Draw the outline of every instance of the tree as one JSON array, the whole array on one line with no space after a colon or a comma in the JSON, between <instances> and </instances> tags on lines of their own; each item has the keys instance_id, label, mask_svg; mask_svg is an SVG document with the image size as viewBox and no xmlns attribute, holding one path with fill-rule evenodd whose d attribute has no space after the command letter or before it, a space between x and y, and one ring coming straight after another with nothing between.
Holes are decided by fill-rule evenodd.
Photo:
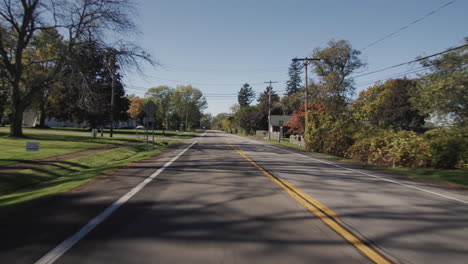
<instances>
[{"instance_id":1,"label":"tree","mask_svg":"<svg viewBox=\"0 0 468 264\"><path fill-rule=\"evenodd\" d=\"M202 115L202 111L206 108L207 104L206 100L202 93L199 89L194 88L190 85L185 86L181 85L176 87L173 98L173 102L175 111L179 119L179 125L184 123L184 130L187 130L190 126L194 127L199 125L199 121Z\"/></svg>"},{"instance_id":2,"label":"tree","mask_svg":"<svg viewBox=\"0 0 468 264\"><path fill-rule=\"evenodd\" d=\"M283 109L284 114L290 115L291 114L302 105L304 104L302 95L300 94L302 93L298 93L282 97L280 101Z\"/></svg>"},{"instance_id":3,"label":"tree","mask_svg":"<svg viewBox=\"0 0 468 264\"><path fill-rule=\"evenodd\" d=\"M349 41L343 40L336 41L332 40L328 42L328 46L324 49L316 48L313 53L313 58L320 58L320 61L313 61L315 72L319 78L321 91L320 97L322 102L332 114L339 114L346 110L346 102L347 96L353 94L354 90L353 83L353 79L349 77L355 70L364 66L365 64L359 59L360 51L353 49Z\"/></svg>"},{"instance_id":4,"label":"tree","mask_svg":"<svg viewBox=\"0 0 468 264\"><path fill-rule=\"evenodd\" d=\"M174 90L173 88L166 86L159 86L155 87L149 89L145 94L145 96L151 99L157 104L158 108L156 115L157 119L161 121L159 123L165 122L165 129L168 130L169 126L169 116L171 115L174 108L173 102Z\"/></svg>"},{"instance_id":5,"label":"tree","mask_svg":"<svg viewBox=\"0 0 468 264\"><path fill-rule=\"evenodd\" d=\"M0 67L6 71L5 78L10 89L11 126L10 131L10 136L23 136L22 129L23 111L31 104L33 99L43 87L57 76L68 62L75 49L84 43L99 43L103 48L107 44L103 41L104 33L109 30L121 33L133 31L135 27L129 16L133 9L129 0L96 0L92 1L82 0L59 0L55 1L39 0L23 0L21 1L0 1ZM59 32L66 34L66 47L58 58L54 62L54 68L46 78L38 78L42 75L35 75L26 68L32 62L25 59L25 53L31 44L32 40L42 29L57 28ZM139 50L132 47L131 52L126 54L132 54L126 58L130 61ZM139 54L146 57L144 53Z\"/></svg>"},{"instance_id":6,"label":"tree","mask_svg":"<svg viewBox=\"0 0 468 264\"><path fill-rule=\"evenodd\" d=\"M296 111L295 109L291 116L291 121L285 123L284 125L288 127L290 127L289 128L288 132L296 134L304 134L305 114L304 109L304 105L300 105ZM309 111L325 112L325 108L322 106L311 103L310 103L308 107Z\"/></svg>"},{"instance_id":7,"label":"tree","mask_svg":"<svg viewBox=\"0 0 468 264\"><path fill-rule=\"evenodd\" d=\"M143 117L143 109L146 102L145 98L140 98L135 96L131 96L128 98L130 102L129 108L127 111L131 119L134 120L135 124L136 125L140 123L142 123Z\"/></svg>"},{"instance_id":8,"label":"tree","mask_svg":"<svg viewBox=\"0 0 468 264\"><path fill-rule=\"evenodd\" d=\"M45 122L49 113L50 103L50 98L56 95L63 87L59 80L60 76L56 72L57 60L59 59L65 48L65 44L62 37L58 32L56 28L39 29L39 33L32 38L30 46L25 51L24 58L31 63L24 65L27 70L24 76L34 79L34 81L43 84L37 87L37 95L33 98L32 103L34 108L38 108L39 116L39 127L44 128L46 127Z\"/></svg>"},{"instance_id":9,"label":"tree","mask_svg":"<svg viewBox=\"0 0 468 264\"><path fill-rule=\"evenodd\" d=\"M241 133L247 134L247 135L255 133L255 130L261 128L261 119L259 119L259 114L258 107L256 106L244 106L236 113L235 118L236 124L238 122Z\"/></svg>"},{"instance_id":10,"label":"tree","mask_svg":"<svg viewBox=\"0 0 468 264\"><path fill-rule=\"evenodd\" d=\"M112 60L112 66L106 59L107 54L106 50L100 49L94 42L90 42L85 45L80 45L79 49L70 59L75 65L68 67L63 71L64 87L60 94L59 106L53 115L61 119L67 119L82 122L86 121L90 127L94 128L98 126L102 126L112 123L113 120L128 120L128 116L127 111L129 107L129 102L125 95L119 72L120 68L116 60ZM109 71L109 66L115 70L115 72ZM111 104L112 98L114 94L114 105Z\"/></svg>"},{"instance_id":11,"label":"tree","mask_svg":"<svg viewBox=\"0 0 468 264\"><path fill-rule=\"evenodd\" d=\"M223 128L223 120L227 120L229 118L229 114L227 113L218 113L211 121L211 127L214 129L222 130Z\"/></svg>"},{"instance_id":12,"label":"tree","mask_svg":"<svg viewBox=\"0 0 468 264\"><path fill-rule=\"evenodd\" d=\"M409 92L415 85L415 81L404 79L393 79L395 80L390 80L383 84L384 88L387 92L382 93L383 98L381 103L377 105L375 112L370 117L371 124L386 128L392 128L396 130L404 130L421 131L423 124L424 126L426 116L419 113L411 104L409 100Z\"/></svg>"},{"instance_id":13,"label":"tree","mask_svg":"<svg viewBox=\"0 0 468 264\"><path fill-rule=\"evenodd\" d=\"M249 105L255 98L255 93L248 83L245 83L238 93L238 102L241 107L244 107Z\"/></svg>"},{"instance_id":14,"label":"tree","mask_svg":"<svg viewBox=\"0 0 468 264\"><path fill-rule=\"evenodd\" d=\"M426 115L422 115L414 108L410 102L409 92L415 87L417 81L405 79L393 79L382 84L378 83L367 90L360 93L359 97L354 104L354 116L360 120L369 120L375 126L383 128L391 128L397 130L406 130L421 131Z\"/></svg>"},{"instance_id":15,"label":"tree","mask_svg":"<svg viewBox=\"0 0 468 264\"><path fill-rule=\"evenodd\" d=\"M468 125L468 68L465 66L468 65L468 45L464 47L442 55L440 58L422 61L422 65L432 72L422 77L416 87L410 91L412 97L411 100L415 107L423 113L431 115L439 120L446 120L464 125ZM465 43L468 44L468 38L465 38Z\"/></svg>"},{"instance_id":16,"label":"tree","mask_svg":"<svg viewBox=\"0 0 468 264\"><path fill-rule=\"evenodd\" d=\"M286 82L287 86L286 87L286 95L289 96L299 93L301 90L301 84L302 80L301 78L302 70L302 66L299 61L292 61L288 71L290 79Z\"/></svg>"},{"instance_id":17,"label":"tree","mask_svg":"<svg viewBox=\"0 0 468 264\"><path fill-rule=\"evenodd\" d=\"M271 101L272 103L281 101L280 100L280 98L277 93L273 90L271 86L268 86L259 96L257 100L260 104L265 103L269 104L268 103L270 90L271 88Z\"/></svg>"},{"instance_id":18,"label":"tree","mask_svg":"<svg viewBox=\"0 0 468 264\"><path fill-rule=\"evenodd\" d=\"M259 102L257 106L258 107L257 116L257 123L259 127L264 129L268 127L268 111L270 106L271 108L271 115L279 115L283 114L283 107L280 102L280 98L272 88L271 86L268 86L259 96L257 100ZM269 94L271 88L271 105L269 103Z\"/></svg>"}]
</instances>

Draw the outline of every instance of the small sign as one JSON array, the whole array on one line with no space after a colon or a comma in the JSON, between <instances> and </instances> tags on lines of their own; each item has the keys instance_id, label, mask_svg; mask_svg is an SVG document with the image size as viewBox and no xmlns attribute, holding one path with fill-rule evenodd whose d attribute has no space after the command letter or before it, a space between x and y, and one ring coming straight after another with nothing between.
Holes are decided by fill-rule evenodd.
<instances>
[{"instance_id":1,"label":"small sign","mask_svg":"<svg viewBox=\"0 0 468 264\"><path fill-rule=\"evenodd\" d=\"M155 118L153 117L144 117L143 120L144 123L151 122L155 122Z\"/></svg>"},{"instance_id":2,"label":"small sign","mask_svg":"<svg viewBox=\"0 0 468 264\"><path fill-rule=\"evenodd\" d=\"M41 142L26 142L26 151L39 151L40 143Z\"/></svg>"},{"instance_id":3,"label":"small sign","mask_svg":"<svg viewBox=\"0 0 468 264\"><path fill-rule=\"evenodd\" d=\"M152 101L148 101L144 106L144 108L143 109L146 114L147 117L155 115L157 108L156 104Z\"/></svg>"}]
</instances>

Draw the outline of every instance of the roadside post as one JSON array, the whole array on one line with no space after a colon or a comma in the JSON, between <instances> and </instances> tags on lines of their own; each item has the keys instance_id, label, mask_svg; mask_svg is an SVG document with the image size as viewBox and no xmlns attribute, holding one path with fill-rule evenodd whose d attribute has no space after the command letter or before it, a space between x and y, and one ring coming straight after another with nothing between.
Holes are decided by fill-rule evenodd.
<instances>
[{"instance_id":1,"label":"roadside post","mask_svg":"<svg viewBox=\"0 0 468 264\"><path fill-rule=\"evenodd\" d=\"M92 137L95 138L97 137L97 129L92 129Z\"/></svg>"},{"instance_id":2,"label":"roadside post","mask_svg":"<svg viewBox=\"0 0 468 264\"><path fill-rule=\"evenodd\" d=\"M154 130L155 116L157 109L157 108L156 104L152 101L150 100L144 105L143 109L146 115L145 119L144 119L146 131L146 151L149 151L149 146L148 123L151 122L153 127L153 141L152 145L154 150Z\"/></svg>"},{"instance_id":3,"label":"roadside post","mask_svg":"<svg viewBox=\"0 0 468 264\"><path fill-rule=\"evenodd\" d=\"M280 126L279 141L279 143L281 143L283 135L283 126Z\"/></svg>"}]
</instances>

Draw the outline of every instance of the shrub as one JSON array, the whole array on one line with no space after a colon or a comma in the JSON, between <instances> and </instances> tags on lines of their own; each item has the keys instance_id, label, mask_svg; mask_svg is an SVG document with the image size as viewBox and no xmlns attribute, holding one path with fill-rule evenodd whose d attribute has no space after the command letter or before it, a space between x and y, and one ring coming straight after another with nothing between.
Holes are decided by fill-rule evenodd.
<instances>
[{"instance_id":1,"label":"shrub","mask_svg":"<svg viewBox=\"0 0 468 264\"><path fill-rule=\"evenodd\" d=\"M455 128L438 129L429 131L425 134L425 138L429 143L431 155L430 162L431 160L431 166L435 168L449 169L457 167L466 168L468 161L468 156L467 152L468 144L468 134L466 128Z\"/></svg>"},{"instance_id":2,"label":"shrub","mask_svg":"<svg viewBox=\"0 0 468 264\"><path fill-rule=\"evenodd\" d=\"M305 133L306 149L313 151L335 155L340 157L344 157L348 148L353 144L354 140L353 136L358 129L357 123L352 119L341 117L343 118L337 118L328 113L324 112L312 111L308 113L308 126Z\"/></svg>"},{"instance_id":3,"label":"shrub","mask_svg":"<svg viewBox=\"0 0 468 264\"><path fill-rule=\"evenodd\" d=\"M347 151L347 157L371 164L388 167L424 167L428 165L430 153L428 144L423 137L411 131L400 131L396 132L389 130L382 130L380 131L372 131L376 134L372 136L365 135L356 141Z\"/></svg>"}]
</instances>

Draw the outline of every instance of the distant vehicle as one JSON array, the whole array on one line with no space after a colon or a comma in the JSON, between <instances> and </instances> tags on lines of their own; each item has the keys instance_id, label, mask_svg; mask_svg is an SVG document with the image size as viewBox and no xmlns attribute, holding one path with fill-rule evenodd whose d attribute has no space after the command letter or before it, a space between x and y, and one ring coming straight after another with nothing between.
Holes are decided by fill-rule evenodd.
<instances>
[{"instance_id":1,"label":"distant vehicle","mask_svg":"<svg viewBox=\"0 0 468 264\"><path fill-rule=\"evenodd\" d=\"M145 129L145 127L141 125L139 126L137 126L136 129Z\"/></svg>"}]
</instances>

